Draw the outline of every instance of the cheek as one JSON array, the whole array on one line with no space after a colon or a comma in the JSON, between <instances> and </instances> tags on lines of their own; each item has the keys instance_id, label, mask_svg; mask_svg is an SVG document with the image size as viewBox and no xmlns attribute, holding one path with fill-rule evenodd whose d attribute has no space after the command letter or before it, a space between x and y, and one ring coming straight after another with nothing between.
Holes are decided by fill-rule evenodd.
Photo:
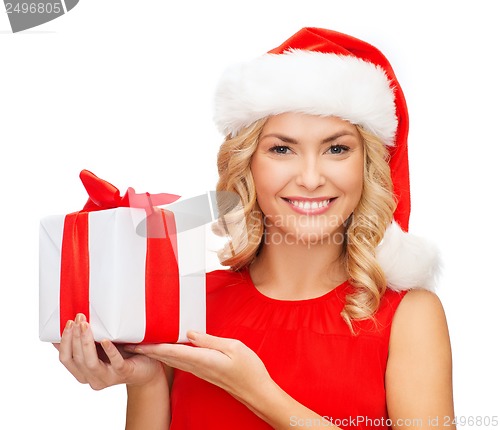
<instances>
[{"instance_id":1,"label":"cheek","mask_svg":"<svg viewBox=\"0 0 500 430\"><path fill-rule=\"evenodd\" d=\"M356 162L346 164L343 168L336 171L335 177L335 181L338 185L346 194L351 195L353 199L359 200L361 196L363 188L364 176L364 168L363 161L356 160Z\"/></svg>"},{"instance_id":2,"label":"cheek","mask_svg":"<svg viewBox=\"0 0 500 430\"><path fill-rule=\"evenodd\" d=\"M286 183L288 174L287 169L280 166L270 160L264 158L256 157L252 162L250 166L253 179L257 195L260 200L269 199L276 195L283 187ZM259 205L264 202L259 201Z\"/></svg>"}]
</instances>

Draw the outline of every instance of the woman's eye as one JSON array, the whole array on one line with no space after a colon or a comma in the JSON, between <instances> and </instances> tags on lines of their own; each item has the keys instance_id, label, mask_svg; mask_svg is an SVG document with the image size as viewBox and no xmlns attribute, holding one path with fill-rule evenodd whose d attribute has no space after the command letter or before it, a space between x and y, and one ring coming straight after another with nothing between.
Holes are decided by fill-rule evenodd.
<instances>
[{"instance_id":1,"label":"woman's eye","mask_svg":"<svg viewBox=\"0 0 500 430\"><path fill-rule=\"evenodd\" d=\"M328 150L329 153L334 154L341 154L348 151L349 149L349 147L342 145L332 145Z\"/></svg>"},{"instance_id":2,"label":"woman's eye","mask_svg":"<svg viewBox=\"0 0 500 430\"><path fill-rule=\"evenodd\" d=\"M281 146L277 145L270 148L270 151L281 155L288 154L290 150L291 149L287 146Z\"/></svg>"}]
</instances>

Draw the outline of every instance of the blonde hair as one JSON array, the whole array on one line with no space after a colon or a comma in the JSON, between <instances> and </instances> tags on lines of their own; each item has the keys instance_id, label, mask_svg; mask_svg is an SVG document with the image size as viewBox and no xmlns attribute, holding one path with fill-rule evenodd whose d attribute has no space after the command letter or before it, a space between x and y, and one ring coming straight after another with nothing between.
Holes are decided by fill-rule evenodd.
<instances>
[{"instance_id":1,"label":"blonde hair","mask_svg":"<svg viewBox=\"0 0 500 430\"><path fill-rule=\"evenodd\" d=\"M388 158L388 152L381 140L357 126L364 143L364 176L362 196L358 205L348 221L344 241L344 263L352 285L356 287L355 292L346 297L346 303L341 315L353 333L352 321L372 318L379 305L386 288L386 278L376 259L375 251L392 219L396 204L394 198ZM220 213L227 213L216 226L217 233L229 236L227 244L219 253L221 264L236 270L247 266L254 260L260 248L264 232L264 216L257 202L256 191L250 168L251 159L257 147L260 135L267 119L262 119L245 128L235 137L228 136L221 146L217 158L219 177L217 186L218 196L224 191L238 194L241 203L230 212L223 198L218 202Z\"/></svg>"},{"instance_id":2,"label":"blonde hair","mask_svg":"<svg viewBox=\"0 0 500 430\"><path fill-rule=\"evenodd\" d=\"M218 254L222 265L229 266L233 271L249 265L257 254L264 232L264 216L257 202L256 191L250 167L251 159L257 147L260 135L267 119L261 119L240 131L237 136L233 137L228 136L219 149L217 160L219 179L216 186L219 212L226 215L219 218L219 222L213 227L217 233L227 236L228 242ZM223 192L236 193L241 201L235 208L229 208L231 199Z\"/></svg>"},{"instance_id":3,"label":"blonde hair","mask_svg":"<svg viewBox=\"0 0 500 430\"><path fill-rule=\"evenodd\" d=\"M345 258L346 268L352 285L356 287L356 291L352 294L346 296L346 303L341 315L353 332L352 320L361 320L371 318L379 306L381 297L385 292L387 285L385 275L377 261L375 251L377 246L383 238L387 227L392 220L396 204L393 193L393 188L390 169L388 162L389 156L387 149L380 139L358 126L358 130L364 142L364 169L363 192L359 203L351 216L346 232L346 249Z\"/></svg>"}]
</instances>

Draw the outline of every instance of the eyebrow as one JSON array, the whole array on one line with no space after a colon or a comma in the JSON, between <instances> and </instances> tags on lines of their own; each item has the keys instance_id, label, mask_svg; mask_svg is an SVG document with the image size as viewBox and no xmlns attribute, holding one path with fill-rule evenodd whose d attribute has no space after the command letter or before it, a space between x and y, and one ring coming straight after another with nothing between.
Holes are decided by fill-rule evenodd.
<instances>
[{"instance_id":1,"label":"eyebrow","mask_svg":"<svg viewBox=\"0 0 500 430\"><path fill-rule=\"evenodd\" d=\"M276 133L270 133L261 137L260 140L270 137L274 137L279 139L285 143L294 144L300 143L295 139L291 137ZM329 143L336 140L340 137L347 135L348 136L355 136L355 133L345 130L336 133L322 140L321 144Z\"/></svg>"}]
</instances>

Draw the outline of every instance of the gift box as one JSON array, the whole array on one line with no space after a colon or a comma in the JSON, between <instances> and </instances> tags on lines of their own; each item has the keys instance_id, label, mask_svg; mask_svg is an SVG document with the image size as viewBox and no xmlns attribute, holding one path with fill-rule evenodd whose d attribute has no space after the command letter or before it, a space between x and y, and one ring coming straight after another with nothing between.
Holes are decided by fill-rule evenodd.
<instances>
[{"instance_id":1,"label":"gift box","mask_svg":"<svg viewBox=\"0 0 500 430\"><path fill-rule=\"evenodd\" d=\"M137 194L131 187L122 198L118 189L85 170L79 175L90 197L82 210L66 215L47 216L40 221L39 286L39 336L42 341L59 342L66 322L79 313L85 314L97 341L104 339L130 343L187 342L186 330L205 331L205 217L196 211L185 210L189 206L174 203L180 196L168 194Z\"/></svg>"}]
</instances>

